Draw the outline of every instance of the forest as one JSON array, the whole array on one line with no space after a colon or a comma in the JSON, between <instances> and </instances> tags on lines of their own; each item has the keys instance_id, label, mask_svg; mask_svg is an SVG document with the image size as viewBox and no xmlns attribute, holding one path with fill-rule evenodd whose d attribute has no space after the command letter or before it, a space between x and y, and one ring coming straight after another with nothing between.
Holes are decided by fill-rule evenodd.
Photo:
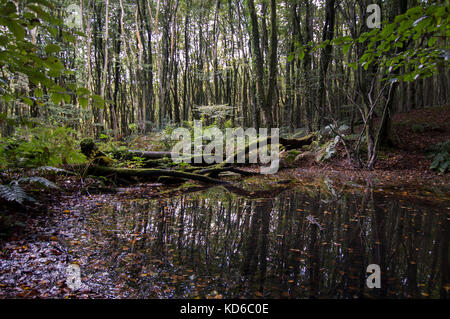
<instances>
[{"instance_id":1,"label":"forest","mask_svg":"<svg viewBox=\"0 0 450 319\"><path fill-rule=\"evenodd\" d=\"M255 298L260 299L341 298L449 298L450 186L448 176L450 160L450 2L446 0L0 0L0 298L193 298L199 299ZM367 266L375 264L382 272L378 284L366 284Z\"/></svg>"}]
</instances>

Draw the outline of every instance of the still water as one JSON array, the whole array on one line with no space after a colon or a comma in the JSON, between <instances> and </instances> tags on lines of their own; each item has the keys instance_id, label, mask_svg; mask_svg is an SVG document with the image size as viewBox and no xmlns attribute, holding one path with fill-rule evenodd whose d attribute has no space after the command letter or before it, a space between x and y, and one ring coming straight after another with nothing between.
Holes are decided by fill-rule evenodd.
<instances>
[{"instance_id":1,"label":"still water","mask_svg":"<svg viewBox=\"0 0 450 319\"><path fill-rule=\"evenodd\" d=\"M248 191L219 187L192 193L186 193L166 199L131 199L100 207L84 221L84 228L92 230L89 235L83 235L83 249L91 252L82 260L89 278L95 269L108 269L104 273L114 285L115 293L125 297L144 298L441 298L448 297L449 281L449 268L448 263L450 227L448 201L434 205L417 200L409 200L397 194L392 195L380 189L361 186L343 190L328 180L307 185L283 186L262 191ZM381 269L381 289L368 289L366 285L366 267L371 264L378 264Z\"/></svg>"}]
</instances>

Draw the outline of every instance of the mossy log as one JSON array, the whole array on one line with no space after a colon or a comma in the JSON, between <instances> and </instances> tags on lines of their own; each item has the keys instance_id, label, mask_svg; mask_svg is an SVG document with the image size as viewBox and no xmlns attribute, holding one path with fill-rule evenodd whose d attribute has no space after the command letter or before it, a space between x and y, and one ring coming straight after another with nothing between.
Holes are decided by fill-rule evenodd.
<instances>
[{"instance_id":1,"label":"mossy log","mask_svg":"<svg viewBox=\"0 0 450 319\"><path fill-rule=\"evenodd\" d=\"M265 138L254 142L242 149L237 151L233 156L233 161L229 157L219 164L215 163L210 164L203 161L203 156L195 155L190 158L192 165L198 167L187 167L181 171L180 170L153 168L138 168L134 169L124 168L117 168L106 166L110 163L103 164L96 160L95 155L99 155L97 148L92 142L87 140L85 144L85 151L91 155L95 159L91 162L95 164L87 168L87 175L113 177L117 180L122 181L136 181L136 179L153 180L163 179L177 182L187 180L191 180L211 184L229 184L229 182L213 178L223 172L232 172L237 173L243 176L250 176L256 173L241 170L235 167L234 159L241 155L245 155L245 162L248 163L250 149L254 148L257 149L260 144L264 143L268 145L272 143L272 137ZM146 158L145 167L158 167L172 165L171 152L152 152L129 150L122 153L126 156L137 156ZM279 138L279 143L287 149L300 148L305 145L310 145L314 138L314 135L310 135L303 138L297 139L291 139ZM195 163L196 157L201 157L201 163Z\"/></svg>"},{"instance_id":2,"label":"mossy log","mask_svg":"<svg viewBox=\"0 0 450 319\"><path fill-rule=\"evenodd\" d=\"M243 149L236 152L233 156L233 158L229 157L220 165L226 167L232 165L235 159L245 154L245 162L247 163L249 159L249 153L251 148L257 149L260 144L264 143L268 145L272 144L272 137L270 136L265 139L258 140L248 145ZM283 146L286 150L295 149L299 149L306 145L310 145L313 141L315 137L315 134L311 134L302 138L288 139L279 137L279 144Z\"/></svg>"},{"instance_id":3,"label":"mossy log","mask_svg":"<svg viewBox=\"0 0 450 319\"><path fill-rule=\"evenodd\" d=\"M304 146L309 145L313 142L316 136L314 133L313 133L301 138L298 138L288 139L280 137L279 139L279 143L284 146L286 150L295 149L300 149Z\"/></svg>"},{"instance_id":4,"label":"mossy log","mask_svg":"<svg viewBox=\"0 0 450 319\"><path fill-rule=\"evenodd\" d=\"M315 135L311 134L302 138L295 138L289 139L281 137L279 139L279 143L287 149L299 149L306 145L310 145L314 139ZM128 150L126 154L134 156L142 157L148 159L161 159L165 157L171 158L171 152L167 151L146 151L132 150ZM263 140L259 140L247 146L244 150L247 154L251 146L258 146L257 142L258 143L264 142L264 138ZM203 158L201 157L206 155L205 154L199 155L194 155L190 158L192 163L195 163L195 158L198 157ZM271 144L272 140L272 137L268 136L265 141L267 144ZM242 151L236 153L236 155Z\"/></svg>"},{"instance_id":5,"label":"mossy log","mask_svg":"<svg viewBox=\"0 0 450 319\"><path fill-rule=\"evenodd\" d=\"M145 151L133 150L130 150L123 152L124 159L125 158L131 159L133 157L141 157L147 159L161 159L165 157L170 158L171 156L171 152L163 151Z\"/></svg>"},{"instance_id":6,"label":"mossy log","mask_svg":"<svg viewBox=\"0 0 450 319\"><path fill-rule=\"evenodd\" d=\"M90 166L86 172L90 175L96 176L115 177L121 179L139 178L147 180L155 180L161 177L169 177L177 179L184 179L197 181L205 183L216 184L229 184L229 182L216 179L200 174L190 173L179 171L163 169L138 169L118 168L99 166Z\"/></svg>"}]
</instances>

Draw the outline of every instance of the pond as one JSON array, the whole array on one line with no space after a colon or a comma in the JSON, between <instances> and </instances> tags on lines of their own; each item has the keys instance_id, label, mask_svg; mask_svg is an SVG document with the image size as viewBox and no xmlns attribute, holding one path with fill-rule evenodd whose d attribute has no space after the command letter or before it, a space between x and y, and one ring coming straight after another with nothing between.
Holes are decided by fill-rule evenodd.
<instances>
[{"instance_id":1,"label":"pond","mask_svg":"<svg viewBox=\"0 0 450 319\"><path fill-rule=\"evenodd\" d=\"M216 187L197 192L187 192L165 199L151 199L133 198L101 206L80 222L79 229L91 230L80 235L81 244L72 252L79 260L85 281L89 282L102 269L103 273L113 285L115 293L124 297L143 298L418 298L441 298L448 293L449 271L448 262L450 227L448 202L434 205L418 200L410 200L370 186L339 187L326 179L319 182L294 186L278 184L275 188L267 187L262 190L250 190ZM371 264L379 264L381 271L381 288L369 289L366 284L367 268Z\"/></svg>"}]
</instances>

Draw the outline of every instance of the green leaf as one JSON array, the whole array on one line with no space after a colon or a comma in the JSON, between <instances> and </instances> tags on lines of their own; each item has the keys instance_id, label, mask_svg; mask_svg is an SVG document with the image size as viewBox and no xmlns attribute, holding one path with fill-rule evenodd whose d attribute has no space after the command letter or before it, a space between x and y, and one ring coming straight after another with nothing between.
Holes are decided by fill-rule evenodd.
<instances>
[{"instance_id":1,"label":"green leaf","mask_svg":"<svg viewBox=\"0 0 450 319\"><path fill-rule=\"evenodd\" d=\"M45 47L45 51L47 55L49 55L53 53L57 53L61 50L59 46L55 44L49 44Z\"/></svg>"},{"instance_id":2,"label":"green leaf","mask_svg":"<svg viewBox=\"0 0 450 319\"><path fill-rule=\"evenodd\" d=\"M63 32L63 37L65 41L70 43L74 43L76 38L75 36L67 32Z\"/></svg>"},{"instance_id":3,"label":"green leaf","mask_svg":"<svg viewBox=\"0 0 450 319\"><path fill-rule=\"evenodd\" d=\"M88 106L88 99L86 98L81 97L77 99L79 100L78 101L80 105L84 108Z\"/></svg>"},{"instance_id":4,"label":"green leaf","mask_svg":"<svg viewBox=\"0 0 450 319\"><path fill-rule=\"evenodd\" d=\"M48 73L49 76L52 77L56 77L54 78L61 76L62 74L61 70L50 70Z\"/></svg>"},{"instance_id":5,"label":"green leaf","mask_svg":"<svg viewBox=\"0 0 450 319\"><path fill-rule=\"evenodd\" d=\"M87 89L83 87L78 88L76 90L76 94L79 96L83 96L90 93L91 92Z\"/></svg>"},{"instance_id":6,"label":"green leaf","mask_svg":"<svg viewBox=\"0 0 450 319\"><path fill-rule=\"evenodd\" d=\"M64 66L60 60L54 57L50 57L52 58L47 59L46 63L49 68L56 71L60 71L64 69Z\"/></svg>"},{"instance_id":7,"label":"green leaf","mask_svg":"<svg viewBox=\"0 0 450 319\"><path fill-rule=\"evenodd\" d=\"M13 33L17 40L18 40L22 41L24 38L26 33L25 29L21 25L16 22L12 20L8 20L7 19L6 24L11 33Z\"/></svg>"},{"instance_id":8,"label":"green leaf","mask_svg":"<svg viewBox=\"0 0 450 319\"><path fill-rule=\"evenodd\" d=\"M349 63L349 66L354 69L356 70L358 68L358 64L356 62L353 62Z\"/></svg>"},{"instance_id":9,"label":"green leaf","mask_svg":"<svg viewBox=\"0 0 450 319\"><path fill-rule=\"evenodd\" d=\"M419 6L412 8L408 10L406 14L410 17L414 17L422 13L423 12L423 8Z\"/></svg>"},{"instance_id":10,"label":"green leaf","mask_svg":"<svg viewBox=\"0 0 450 319\"><path fill-rule=\"evenodd\" d=\"M394 23L390 23L392 24L389 24L383 28L382 33L381 31L381 36L386 36L392 34L392 33L396 27L396 24Z\"/></svg>"},{"instance_id":11,"label":"green leaf","mask_svg":"<svg viewBox=\"0 0 450 319\"><path fill-rule=\"evenodd\" d=\"M27 97L22 97L22 101L28 105L31 106L33 105L33 101L31 99Z\"/></svg>"},{"instance_id":12,"label":"green leaf","mask_svg":"<svg viewBox=\"0 0 450 319\"><path fill-rule=\"evenodd\" d=\"M43 90L39 88L37 88L34 90L34 94L36 98L37 97L39 98L43 96Z\"/></svg>"},{"instance_id":13,"label":"green leaf","mask_svg":"<svg viewBox=\"0 0 450 319\"><path fill-rule=\"evenodd\" d=\"M63 98L65 102L65 103L69 104L71 101L71 95L69 94L63 94Z\"/></svg>"},{"instance_id":14,"label":"green leaf","mask_svg":"<svg viewBox=\"0 0 450 319\"><path fill-rule=\"evenodd\" d=\"M48 26L47 29L52 36L56 38L58 37L58 29L54 27L50 26Z\"/></svg>"},{"instance_id":15,"label":"green leaf","mask_svg":"<svg viewBox=\"0 0 450 319\"><path fill-rule=\"evenodd\" d=\"M2 94L2 99L6 102L8 102L12 101L13 97L9 94L4 94L3 96Z\"/></svg>"},{"instance_id":16,"label":"green leaf","mask_svg":"<svg viewBox=\"0 0 450 319\"><path fill-rule=\"evenodd\" d=\"M64 95L59 93L52 93L51 96L51 100L54 104L58 104L61 103L64 97Z\"/></svg>"},{"instance_id":17,"label":"green leaf","mask_svg":"<svg viewBox=\"0 0 450 319\"><path fill-rule=\"evenodd\" d=\"M346 44L348 45L344 45L343 49L343 53L344 55L347 54L347 53L350 49L352 45L353 44Z\"/></svg>"},{"instance_id":18,"label":"green leaf","mask_svg":"<svg viewBox=\"0 0 450 319\"><path fill-rule=\"evenodd\" d=\"M301 60L303 60L305 56L306 53L303 49L299 54L298 58Z\"/></svg>"},{"instance_id":19,"label":"green leaf","mask_svg":"<svg viewBox=\"0 0 450 319\"><path fill-rule=\"evenodd\" d=\"M437 37L431 37L428 41L428 43L427 43L429 47L435 46L434 45L437 41Z\"/></svg>"}]
</instances>

